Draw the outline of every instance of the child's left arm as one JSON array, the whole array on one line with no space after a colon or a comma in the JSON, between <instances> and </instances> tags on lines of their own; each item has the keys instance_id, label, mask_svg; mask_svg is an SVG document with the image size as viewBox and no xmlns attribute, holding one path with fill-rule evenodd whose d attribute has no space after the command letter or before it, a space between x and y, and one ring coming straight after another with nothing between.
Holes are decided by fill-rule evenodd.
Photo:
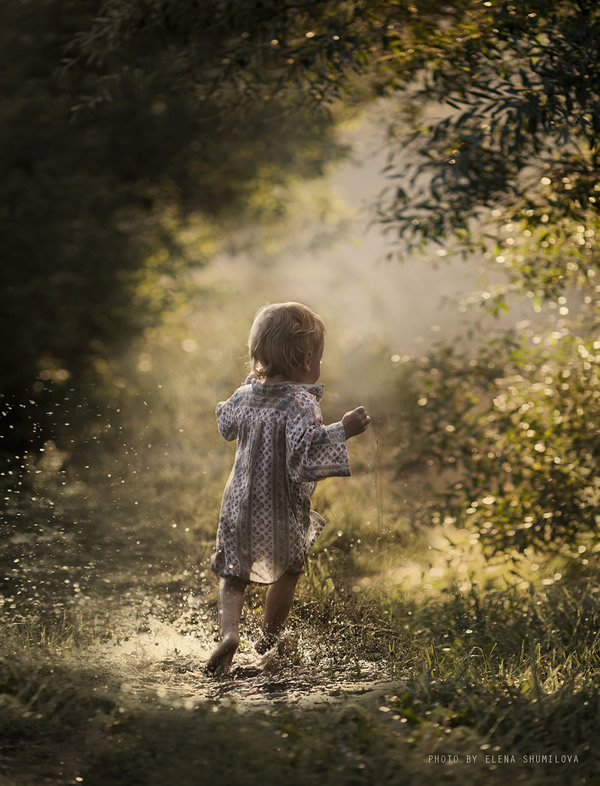
<instances>
[{"instance_id":1,"label":"child's left arm","mask_svg":"<svg viewBox=\"0 0 600 786\"><path fill-rule=\"evenodd\" d=\"M334 476L347 476L351 474L346 444L346 436L343 424L339 422L327 426L323 425L319 407L315 402L314 406L306 406L289 418L286 427L287 459L288 474L294 482L315 481Z\"/></svg>"}]
</instances>

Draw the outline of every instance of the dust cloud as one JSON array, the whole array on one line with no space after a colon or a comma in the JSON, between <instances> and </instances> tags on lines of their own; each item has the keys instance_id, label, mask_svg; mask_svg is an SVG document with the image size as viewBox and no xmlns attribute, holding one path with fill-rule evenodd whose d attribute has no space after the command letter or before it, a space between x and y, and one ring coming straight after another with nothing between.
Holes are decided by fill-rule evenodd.
<instances>
[{"instance_id":1,"label":"dust cloud","mask_svg":"<svg viewBox=\"0 0 600 786\"><path fill-rule=\"evenodd\" d=\"M251 319L256 310L265 303L292 300L306 302L324 317L329 332L324 369L325 376L329 368L338 370L344 356L357 351L387 352L389 357L420 354L442 336L447 339L470 317L457 308L460 299L487 286L489 265L481 259L453 259L437 246L422 255L408 256L401 262L387 255L403 253L403 243L376 221L376 199L390 183L383 171L386 161L382 116L386 106L378 105L360 122L341 130L341 138L352 149L348 160L330 169L323 183L311 184L316 202L325 187L334 206L333 227L331 216L308 223L290 233L289 237L273 251L262 249L254 256L252 251L220 256L200 277L223 291L221 313L215 317L223 326L236 325L237 345L242 353ZM247 320L241 324L235 319L244 314ZM481 320L480 309L475 316Z\"/></svg>"}]
</instances>

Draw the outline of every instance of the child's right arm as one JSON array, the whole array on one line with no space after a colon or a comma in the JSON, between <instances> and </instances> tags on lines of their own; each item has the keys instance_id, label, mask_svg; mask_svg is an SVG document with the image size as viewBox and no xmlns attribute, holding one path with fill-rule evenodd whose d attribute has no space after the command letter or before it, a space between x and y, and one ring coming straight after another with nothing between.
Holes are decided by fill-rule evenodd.
<instances>
[{"instance_id":1,"label":"child's right arm","mask_svg":"<svg viewBox=\"0 0 600 786\"><path fill-rule=\"evenodd\" d=\"M220 434L228 441L232 441L236 439L238 434L238 429L237 420L235 416L235 404L232 397L226 401L218 403L216 409L217 424Z\"/></svg>"},{"instance_id":2,"label":"child's right arm","mask_svg":"<svg viewBox=\"0 0 600 786\"><path fill-rule=\"evenodd\" d=\"M242 388L250 383L256 377L254 372L251 372L243 383L227 401L219 402L216 407L216 413L218 429L220 433L226 440L232 441L238 438L238 429L237 416L238 404L242 395Z\"/></svg>"}]
</instances>

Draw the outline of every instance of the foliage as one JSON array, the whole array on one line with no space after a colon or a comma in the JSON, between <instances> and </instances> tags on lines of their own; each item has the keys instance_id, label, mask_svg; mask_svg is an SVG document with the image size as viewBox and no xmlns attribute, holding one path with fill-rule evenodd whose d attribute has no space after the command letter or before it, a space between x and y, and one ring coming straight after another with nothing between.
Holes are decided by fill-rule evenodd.
<instances>
[{"instance_id":1,"label":"foliage","mask_svg":"<svg viewBox=\"0 0 600 786\"><path fill-rule=\"evenodd\" d=\"M460 25L425 43L429 48L429 67L410 95L413 108L415 103L430 110L419 114L411 144L416 156L406 172L392 174L401 183L413 184L407 192L401 187L392 194L384 211L386 220L416 242L455 240L459 249L468 250L485 246L485 235L512 224L529 238L527 251L508 249L523 278L533 278L543 291L544 275L558 249L568 248L578 224L594 230L598 220L600 105L598 70L600 39L600 16L596 3L534 0L518 4L490 2L472 5ZM588 254L588 265L597 267L597 253ZM404 129L397 123L396 135L406 144ZM535 240L549 240L547 255ZM561 287L572 279L561 270ZM564 263L574 256L567 250L562 253Z\"/></svg>"},{"instance_id":2,"label":"foliage","mask_svg":"<svg viewBox=\"0 0 600 786\"><path fill-rule=\"evenodd\" d=\"M4 239L2 282L5 303L1 316L3 391L19 401L43 395L44 387L80 382L85 375L96 374L121 346L160 320L162 314L176 304L189 267L206 264L231 230L241 224L286 215L286 178L316 176L325 162L338 157L344 152L332 135L333 116L326 110L299 117L299 101L271 96L268 74L253 74L262 101L241 102L243 72L219 76L218 84L202 91L231 45L228 29L205 25L196 29L195 48L205 57L202 68L194 68L195 88L179 80L182 64L165 40L147 40L129 18L107 43L96 27L127 13L125 3L118 15L118 3L101 20L98 2L68 3L45 0L39 3L12 3L3 5L1 29L3 125L1 130L3 198L0 213L0 230ZM196 226L190 240L181 233L192 216ZM101 53L89 51L88 38L104 45ZM126 46L114 47L117 32L124 37ZM26 440L27 428L13 422ZM156 13L142 16L151 25Z\"/></svg>"},{"instance_id":3,"label":"foliage","mask_svg":"<svg viewBox=\"0 0 600 786\"><path fill-rule=\"evenodd\" d=\"M206 263L233 222L247 222L267 213L281 215L281 202L265 196L291 172L310 177L341 152L332 137L331 101L353 104L385 92L398 107L390 122L390 153L406 150L405 122L417 123L414 164L400 174L390 163L390 175L399 182L382 211L382 219L417 241L455 237L460 248L483 247L514 272L514 281L546 295L595 273L598 104L596 85L598 11L592 3L533 1L517 5L465 1L441 4L318 0L308 3L166 2L91 2L72 7L46 0L34 7L22 2L3 8L3 177L6 197L0 218L6 248L3 279L10 296L3 312L2 332L17 336L3 351L4 391L40 393L46 381L65 383L110 357L116 347L155 322L176 300L177 281L189 265ZM470 220L486 208L498 246L474 231ZM441 102L449 109L441 119L419 121L419 107ZM193 243L184 244L179 231L192 215L201 227ZM423 198L403 188L413 172Z\"/></svg>"},{"instance_id":4,"label":"foliage","mask_svg":"<svg viewBox=\"0 0 600 786\"><path fill-rule=\"evenodd\" d=\"M596 433L598 369L598 251L600 172L600 104L599 81L600 12L593 2L530 0L524 3L488 2L462 6L463 15L415 43L414 54L427 64L416 80L405 81L405 57L391 57L388 65L399 72L388 93L398 108L389 128L389 188L379 206L381 220L410 248L443 258L457 253L482 255L505 278L480 294L479 303L488 312L499 317L519 293L528 295L536 312L543 313L545 301L561 315L559 322L516 331L473 348L482 333L439 349L410 365L398 396L412 395L398 439L409 439L425 465L432 466L449 482L433 522L451 519L471 525L490 551L539 545L548 549L569 548L583 532L597 532L599 517L597 476L599 457ZM578 323L578 309L585 311L584 322Z\"/></svg>"},{"instance_id":5,"label":"foliage","mask_svg":"<svg viewBox=\"0 0 600 786\"><path fill-rule=\"evenodd\" d=\"M600 446L597 430L591 426L600 418L600 341L571 331L563 318L555 330L547 333L528 323L520 324L520 335L508 332L484 341L473 350L444 344L409 368L402 384L413 392L410 427L417 434L422 466L429 465L448 479L432 521L453 520L474 529L490 554L516 547L520 552L534 544L552 552L566 548L578 557L577 544L582 533L597 532L600 521L600 488L597 480Z\"/></svg>"},{"instance_id":6,"label":"foliage","mask_svg":"<svg viewBox=\"0 0 600 786\"><path fill-rule=\"evenodd\" d=\"M288 105L315 108L340 98L347 103L383 93L393 106L389 122L390 177L395 183L381 205L381 219L416 247L426 241L451 242L459 250L493 250L492 237L503 247L494 254L514 270L515 280L548 295L598 268L593 236L597 229L598 157L600 114L598 63L600 20L597 5L589 0L530 0L524 3L462 1L413 5L388 1L347 3L321 0L300 5L268 2L257 4L214 3L201 12L193 3L179 3L177 11L157 1L138 3L107 2L88 33L78 37L79 57L94 61L110 60L126 49L165 47L177 63L179 80L210 95L223 83L238 85L237 97L247 105L262 95L265 86ZM219 60L214 47L200 46L209 18L211 31L226 42Z\"/></svg>"},{"instance_id":7,"label":"foliage","mask_svg":"<svg viewBox=\"0 0 600 786\"><path fill-rule=\"evenodd\" d=\"M159 0L126 1L105 0L89 29L77 36L70 56L76 60L83 58L90 63L106 63L118 79L118 58L125 51L137 61L145 62L148 51L163 51L167 67L177 75L178 83L205 94L220 92L224 83L233 87L232 98L248 103L265 99L265 87L271 96L284 96L290 106L300 103L313 109L336 98L352 101L357 95L365 97L365 89L355 84L354 77L368 75L381 91L391 74L387 66L380 68L380 60L386 61L389 51L399 55L398 45L404 41L426 40L450 20L459 20L471 3L465 0L441 4L428 0L420 4L420 14L408 3L385 0L309 0L301 3L271 0L242 3L237 0L213 0L200 4L191 0L184 0L175 7ZM405 59L404 74L412 74L426 62L422 51L411 50L413 57Z\"/></svg>"},{"instance_id":8,"label":"foliage","mask_svg":"<svg viewBox=\"0 0 600 786\"><path fill-rule=\"evenodd\" d=\"M426 4L316 0L310 3L162 2L89 2L70 6L47 0L35 6L23 2L3 8L3 171L6 187L0 222L6 246L2 275L8 295L2 315L3 346L4 392L19 400L78 382L110 367L116 348L142 333L151 341L163 316L181 302L191 266L205 264L238 224L285 215L285 185L289 176L312 177L343 152L334 138L336 100L350 106L384 93L395 108L390 119L390 178L397 183L381 206L381 219L415 247L433 240L443 245L439 255L478 250L508 273L508 282L482 294L482 303L496 315L505 309L510 293L525 291L539 312L544 299L554 298L562 310L567 287L579 289L591 313L587 323L574 331L567 325L532 344L507 339L486 344L473 358L445 346L417 366L418 376L402 383L404 430L398 439L398 464L406 471L423 466L414 457L459 474L445 500L444 516L470 522L493 549L539 543L556 546L598 526L598 491L592 480L597 471L597 270L600 104L597 86L599 11L587 0ZM8 408L13 450L32 441L31 417L22 404ZM82 431L92 408L78 400L78 426Z\"/></svg>"}]
</instances>

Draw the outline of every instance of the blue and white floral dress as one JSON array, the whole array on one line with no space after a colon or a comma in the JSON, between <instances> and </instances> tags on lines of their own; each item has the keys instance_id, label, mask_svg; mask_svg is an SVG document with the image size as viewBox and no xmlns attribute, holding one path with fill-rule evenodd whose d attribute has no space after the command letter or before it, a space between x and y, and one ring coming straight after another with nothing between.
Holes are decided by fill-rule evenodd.
<instances>
[{"instance_id":1,"label":"blue and white floral dress","mask_svg":"<svg viewBox=\"0 0 600 786\"><path fill-rule=\"evenodd\" d=\"M309 385L287 382L268 384L253 379L237 389L228 400L217 405L216 412L219 431L226 440L237 440L235 461L224 491L217 535L216 549L211 561L211 569L220 577L237 577L246 581L267 584L274 582L285 572L299 572L303 569L306 557L325 525L325 520L310 508L310 501L318 480L333 476L349 476L350 470L344 429L341 421L324 427L319 402L323 394L323 385Z\"/></svg>"}]
</instances>

